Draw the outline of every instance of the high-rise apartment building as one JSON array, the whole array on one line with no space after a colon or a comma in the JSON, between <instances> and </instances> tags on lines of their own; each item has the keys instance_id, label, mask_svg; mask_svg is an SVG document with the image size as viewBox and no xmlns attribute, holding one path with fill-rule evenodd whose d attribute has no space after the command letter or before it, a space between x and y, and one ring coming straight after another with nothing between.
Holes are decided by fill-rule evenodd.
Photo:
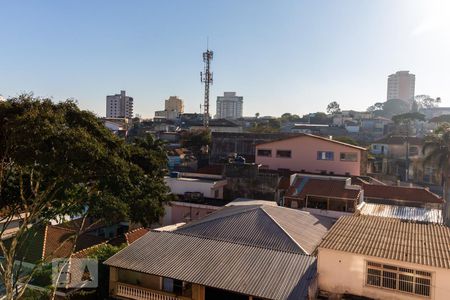
<instances>
[{"instance_id":1,"label":"high-rise apartment building","mask_svg":"<svg viewBox=\"0 0 450 300\"><path fill-rule=\"evenodd\" d=\"M402 100L409 103L412 103L415 93L415 75L410 73L407 71L399 71L394 74L389 75L388 79L387 94L387 100L398 99Z\"/></svg>"},{"instance_id":2,"label":"high-rise apartment building","mask_svg":"<svg viewBox=\"0 0 450 300\"><path fill-rule=\"evenodd\" d=\"M126 95L126 91L121 91L120 94L110 95L106 96L106 118L133 118L133 98Z\"/></svg>"},{"instance_id":3,"label":"high-rise apartment building","mask_svg":"<svg viewBox=\"0 0 450 300\"><path fill-rule=\"evenodd\" d=\"M241 118L243 114L243 96L236 96L236 92L224 92L224 96L218 96L216 104L216 119L224 118L229 119L234 119Z\"/></svg>"},{"instance_id":4,"label":"high-rise apartment building","mask_svg":"<svg viewBox=\"0 0 450 300\"><path fill-rule=\"evenodd\" d=\"M184 113L184 107L183 100L179 98L176 96L170 96L169 99L165 100L165 110L168 111L175 111L179 113Z\"/></svg>"},{"instance_id":5,"label":"high-rise apartment building","mask_svg":"<svg viewBox=\"0 0 450 300\"><path fill-rule=\"evenodd\" d=\"M165 100L165 109L160 111L155 111L155 117L160 118L164 118L172 120L174 120L178 118L180 114L184 113L184 107L183 100L179 98L176 96L170 96L169 99Z\"/></svg>"}]
</instances>

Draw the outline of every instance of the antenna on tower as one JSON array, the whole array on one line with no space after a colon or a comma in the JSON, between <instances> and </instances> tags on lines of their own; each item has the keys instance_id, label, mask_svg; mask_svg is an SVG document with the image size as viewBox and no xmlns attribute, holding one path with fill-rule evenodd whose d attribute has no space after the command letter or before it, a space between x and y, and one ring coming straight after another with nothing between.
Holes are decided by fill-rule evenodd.
<instances>
[{"instance_id":1,"label":"antenna on tower","mask_svg":"<svg viewBox=\"0 0 450 300\"><path fill-rule=\"evenodd\" d=\"M204 92L204 106L203 104L204 113L203 124L205 128L209 128L209 88L211 83L212 85L213 81L213 75L211 71L210 73L210 65L211 61L213 58L213 51L209 50L209 38L207 38L207 48L206 52L203 52L204 70L204 72L200 72L201 80L204 84L205 89Z\"/></svg>"}]
</instances>

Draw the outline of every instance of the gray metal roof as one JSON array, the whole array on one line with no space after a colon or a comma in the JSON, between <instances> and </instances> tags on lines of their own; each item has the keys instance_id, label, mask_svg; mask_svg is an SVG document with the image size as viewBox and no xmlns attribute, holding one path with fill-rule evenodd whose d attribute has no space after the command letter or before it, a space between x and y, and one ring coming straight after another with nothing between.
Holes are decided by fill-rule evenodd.
<instances>
[{"instance_id":1,"label":"gray metal roof","mask_svg":"<svg viewBox=\"0 0 450 300\"><path fill-rule=\"evenodd\" d=\"M325 217L316 216L309 213L298 210L275 206L257 205L246 205L242 206L234 206L226 207L209 215L206 217L181 227L175 231L187 235L202 237L277 250L309 254L313 253L333 223L333 220Z\"/></svg>"},{"instance_id":2,"label":"gray metal roof","mask_svg":"<svg viewBox=\"0 0 450 300\"><path fill-rule=\"evenodd\" d=\"M176 232L150 232L106 261L107 265L180 280L268 299L306 299L309 284L316 272L316 258L307 255L239 244L231 242L181 234Z\"/></svg>"},{"instance_id":3,"label":"gray metal roof","mask_svg":"<svg viewBox=\"0 0 450 300\"><path fill-rule=\"evenodd\" d=\"M430 208L424 208L403 206L389 205L369 203L362 202L358 207L358 209L361 215L376 216L380 217L395 218L403 220L407 220L417 222L423 222L432 223L443 224L443 219L442 210L438 209Z\"/></svg>"},{"instance_id":4,"label":"gray metal roof","mask_svg":"<svg viewBox=\"0 0 450 300\"><path fill-rule=\"evenodd\" d=\"M406 262L410 263L450 269L450 228L444 225L412 222L407 222L399 219L368 216L353 216L342 216L329 232L319 247L319 252L324 248L339 251Z\"/></svg>"}]
</instances>

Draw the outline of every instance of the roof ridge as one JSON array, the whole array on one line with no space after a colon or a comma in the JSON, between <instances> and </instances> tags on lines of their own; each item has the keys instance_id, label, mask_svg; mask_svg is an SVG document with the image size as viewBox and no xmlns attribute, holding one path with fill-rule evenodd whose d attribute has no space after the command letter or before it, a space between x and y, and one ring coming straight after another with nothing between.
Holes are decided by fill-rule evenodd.
<instances>
[{"instance_id":1,"label":"roof ridge","mask_svg":"<svg viewBox=\"0 0 450 300\"><path fill-rule=\"evenodd\" d=\"M238 242L236 242L224 239L207 237L205 236L180 232L174 231L156 231L152 230L152 232L157 233L163 233L180 235L189 237L193 237L202 239L206 240L217 241L236 245L240 245L250 247L267 250L272 251L282 252L285 253L298 254L311 257L311 255L307 254L305 250L304 253L300 252L285 250L279 249L260 246L248 243Z\"/></svg>"},{"instance_id":2,"label":"roof ridge","mask_svg":"<svg viewBox=\"0 0 450 300\"><path fill-rule=\"evenodd\" d=\"M128 237L129 234L136 232L139 230L147 229L146 227L142 226L137 228L136 228L130 231L124 233L124 236L127 244L129 245L130 243Z\"/></svg>"},{"instance_id":3,"label":"roof ridge","mask_svg":"<svg viewBox=\"0 0 450 300\"><path fill-rule=\"evenodd\" d=\"M70 257L72 258L73 257L76 255L77 255L92 249L106 244L108 243L108 241L104 241L98 244L93 245L89 247L82 249L78 251L73 252Z\"/></svg>"},{"instance_id":4,"label":"roof ridge","mask_svg":"<svg viewBox=\"0 0 450 300\"><path fill-rule=\"evenodd\" d=\"M272 217L264 208L265 207L261 207L261 210L277 225L289 238L295 244L306 254L308 255L312 255L309 253L296 241L295 240L285 229L281 224Z\"/></svg>"},{"instance_id":5,"label":"roof ridge","mask_svg":"<svg viewBox=\"0 0 450 300\"><path fill-rule=\"evenodd\" d=\"M42 249L42 255L41 259L43 260L45 259L46 245L47 240L48 228L50 226L46 225L45 227L44 234Z\"/></svg>"},{"instance_id":6,"label":"roof ridge","mask_svg":"<svg viewBox=\"0 0 450 300\"><path fill-rule=\"evenodd\" d=\"M189 228L202 224L210 222L216 220L220 220L228 217L237 215L249 212L255 210L261 206L262 205L255 204L253 205L242 205L228 206L221 209L217 210L210 214L205 217L213 216L211 215L216 214L217 214L225 209L235 207L241 209L229 215L220 216L212 219L206 220L199 219L194 221L196 223L188 223L173 231L176 231L184 229Z\"/></svg>"},{"instance_id":7,"label":"roof ridge","mask_svg":"<svg viewBox=\"0 0 450 300\"><path fill-rule=\"evenodd\" d=\"M273 143L290 139L293 139L307 136L308 137L319 139L330 142L353 148L355 148L363 151L367 151L368 149L363 147L350 144L331 139L329 139L325 137L315 135L306 133L302 133L300 134L295 136L291 136L278 139L271 141L260 143L255 145L258 146Z\"/></svg>"}]
</instances>

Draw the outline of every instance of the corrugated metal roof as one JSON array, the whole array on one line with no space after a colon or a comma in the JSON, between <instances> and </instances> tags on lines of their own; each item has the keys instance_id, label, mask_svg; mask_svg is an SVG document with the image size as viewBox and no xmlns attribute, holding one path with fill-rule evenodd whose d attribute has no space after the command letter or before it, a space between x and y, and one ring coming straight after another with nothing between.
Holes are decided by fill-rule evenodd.
<instances>
[{"instance_id":1,"label":"corrugated metal roof","mask_svg":"<svg viewBox=\"0 0 450 300\"><path fill-rule=\"evenodd\" d=\"M305 299L310 281L315 276L316 268L316 261L314 257L301 254L276 250L193 236L189 236L175 232L149 232L145 236L107 260L105 264L120 268L167 277L212 287L268 299Z\"/></svg>"},{"instance_id":2,"label":"corrugated metal roof","mask_svg":"<svg viewBox=\"0 0 450 300\"><path fill-rule=\"evenodd\" d=\"M398 219L367 216L345 216L340 218L326 236L318 249L323 248L383 258L442 268L450 269L450 228L444 225L407 222Z\"/></svg>"},{"instance_id":3,"label":"corrugated metal roof","mask_svg":"<svg viewBox=\"0 0 450 300\"><path fill-rule=\"evenodd\" d=\"M298 210L275 206L257 205L248 205L244 206L234 206L226 207L209 215L204 218L188 224L176 230L177 233L214 239L284 251L312 254L333 223L330 218L316 216L309 213Z\"/></svg>"},{"instance_id":4,"label":"corrugated metal roof","mask_svg":"<svg viewBox=\"0 0 450 300\"><path fill-rule=\"evenodd\" d=\"M402 206L379 204L367 203L363 202L357 207L361 215L376 216L380 217L395 218L412 221L419 222L435 223L439 224L443 224L443 219L442 210L438 209L414 207Z\"/></svg>"}]
</instances>

